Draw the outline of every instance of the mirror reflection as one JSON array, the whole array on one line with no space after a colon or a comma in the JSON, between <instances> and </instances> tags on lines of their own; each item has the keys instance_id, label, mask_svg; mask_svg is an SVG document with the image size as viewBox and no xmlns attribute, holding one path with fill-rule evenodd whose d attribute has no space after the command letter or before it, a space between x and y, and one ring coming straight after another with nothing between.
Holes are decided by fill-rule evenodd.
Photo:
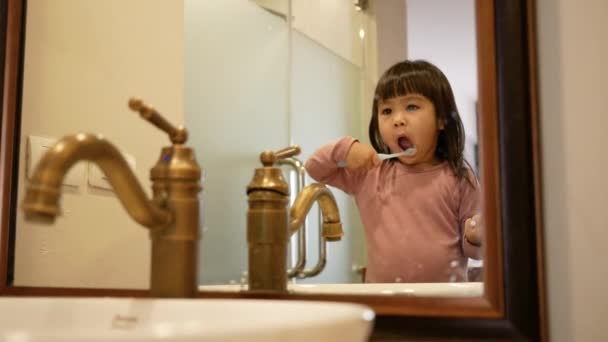
<instances>
[{"instance_id":1,"label":"mirror reflection","mask_svg":"<svg viewBox=\"0 0 608 342\"><path fill-rule=\"evenodd\" d=\"M189 141L204 172L200 223L199 282L203 290L238 290L246 288L248 277L246 224L247 201L246 188L260 164L260 152L299 144L302 152L293 158L307 165L305 175L288 163L280 165L294 201L300 187L319 181L328 183L339 208L344 235L340 241L327 243L319 236L319 211L315 204L306 219L306 263L290 279L288 288L305 292L382 293L414 292L431 295L480 295L482 262L481 248L466 244L465 227L472 227L481 204L477 198L477 79L474 0L315 1L296 0L150 1L55 1L52 6L44 1L28 0L20 148L19 199L36 160L54 141L64 135L79 132L101 133L122 151L145 190L150 191L149 173L162 147L170 144L165 135L140 120L125 105L131 96L141 97L174 123L184 123L190 134ZM26 222L18 211L16 223L14 286L115 288L148 288L150 256L149 233L128 217L102 173L91 163L78 163L62 182L62 215L52 227ZM287 265L293 270L302 254L301 236L294 234L287 249ZM392 153L406 149L415 144L417 154L379 162L375 152ZM400 171L429 166L432 171L424 180L401 176ZM432 72L435 79L408 79L400 68ZM378 141L368 138L369 121L377 121ZM418 111L428 114L430 124L415 127ZM404 60L427 60L433 64L399 64L386 74L387 69ZM361 172L365 165L374 165L373 170L394 170L392 174ZM383 94L376 93L376 84L385 84ZM375 184L356 178L365 173ZM335 180L349 174L348 184ZM342 172L330 180L327 171ZM478 242L474 233L468 236L474 245ZM455 195L446 203L446 191ZM448 82L454 95L445 92Z\"/></svg>"}]
</instances>

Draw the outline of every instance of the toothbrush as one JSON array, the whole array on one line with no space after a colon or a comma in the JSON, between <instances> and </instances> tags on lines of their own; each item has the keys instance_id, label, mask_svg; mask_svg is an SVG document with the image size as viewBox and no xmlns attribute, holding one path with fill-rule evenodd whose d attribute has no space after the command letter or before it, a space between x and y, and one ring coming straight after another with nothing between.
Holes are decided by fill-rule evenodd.
<instances>
[{"instance_id":1,"label":"toothbrush","mask_svg":"<svg viewBox=\"0 0 608 342\"><path fill-rule=\"evenodd\" d=\"M404 151L396 153L390 154L385 154L379 153L378 155L380 160L384 160L396 157L405 156L411 156L415 154L416 152L416 147L414 146L415 147L411 147Z\"/></svg>"},{"instance_id":2,"label":"toothbrush","mask_svg":"<svg viewBox=\"0 0 608 342\"><path fill-rule=\"evenodd\" d=\"M415 154L417 150L415 146L413 146L404 151L396 153L390 154L385 154L379 153L378 156L380 160L384 160L396 157L403 156L411 156ZM338 167L343 167L341 168L347 167L347 165L346 161L340 161L337 163Z\"/></svg>"}]
</instances>

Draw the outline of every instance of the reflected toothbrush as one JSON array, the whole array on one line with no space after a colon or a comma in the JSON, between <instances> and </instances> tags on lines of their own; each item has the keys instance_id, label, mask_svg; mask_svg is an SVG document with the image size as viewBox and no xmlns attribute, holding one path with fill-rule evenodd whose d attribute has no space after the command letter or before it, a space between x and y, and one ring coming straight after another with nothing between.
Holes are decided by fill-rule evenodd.
<instances>
[{"instance_id":1,"label":"reflected toothbrush","mask_svg":"<svg viewBox=\"0 0 608 342\"><path fill-rule=\"evenodd\" d=\"M379 153L378 155L380 160L384 160L397 157L404 156L411 156L415 154L416 152L416 148L417 147L413 146L401 152L390 154L385 154Z\"/></svg>"},{"instance_id":2,"label":"reflected toothbrush","mask_svg":"<svg viewBox=\"0 0 608 342\"><path fill-rule=\"evenodd\" d=\"M397 157L404 156L411 156L415 154L417 150L415 146L413 146L401 152L391 154L387 154L379 153L378 156L380 160L384 160ZM342 167L343 168L347 167L347 165L346 161L339 161L337 164L338 167Z\"/></svg>"}]
</instances>

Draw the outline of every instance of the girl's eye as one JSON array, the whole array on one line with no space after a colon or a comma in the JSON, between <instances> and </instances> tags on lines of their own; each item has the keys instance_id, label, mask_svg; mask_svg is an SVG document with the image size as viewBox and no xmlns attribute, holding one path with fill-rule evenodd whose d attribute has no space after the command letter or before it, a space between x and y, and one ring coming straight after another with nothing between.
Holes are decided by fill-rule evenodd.
<instances>
[{"instance_id":1,"label":"girl's eye","mask_svg":"<svg viewBox=\"0 0 608 342\"><path fill-rule=\"evenodd\" d=\"M412 104L410 104L406 106L406 110L409 111L414 111L420 108L419 106Z\"/></svg>"},{"instance_id":2,"label":"girl's eye","mask_svg":"<svg viewBox=\"0 0 608 342\"><path fill-rule=\"evenodd\" d=\"M393 111L389 108L385 108L381 110L381 114L386 115L393 113L391 112Z\"/></svg>"}]
</instances>

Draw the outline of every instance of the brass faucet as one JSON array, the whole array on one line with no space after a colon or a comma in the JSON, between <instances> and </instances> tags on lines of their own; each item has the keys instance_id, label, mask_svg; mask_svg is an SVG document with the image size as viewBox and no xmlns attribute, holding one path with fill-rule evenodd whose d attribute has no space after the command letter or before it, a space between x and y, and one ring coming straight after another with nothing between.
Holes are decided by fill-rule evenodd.
<instances>
[{"instance_id":1,"label":"brass faucet","mask_svg":"<svg viewBox=\"0 0 608 342\"><path fill-rule=\"evenodd\" d=\"M197 260L199 232L199 205L198 194L202 189L200 182L201 172L192 149L184 145L187 139L187 130L182 127L174 128L155 110L136 99L131 99L128 106L133 110L139 112L142 117L168 134L173 145L162 149L159 160L150 172L152 182L153 198L149 200L141 186L122 155L114 145L99 135L81 133L64 137L57 142L47 151L38 164L27 186L23 207L26 219L52 224L60 212L59 205L61 182L69 169L78 161L87 160L97 164L106 176L124 207L133 219L149 229L152 242L150 292L153 297L195 297L197 290Z\"/></svg>"},{"instance_id":2,"label":"brass faucet","mask_svg":"<svg viewBox=\"0 0 608 342\"><path fill-rule=\"evenodd\" d=\"M317 201L322 212L323 221L322 226L322 236L329 241L339 241L343 235L339 212L335 199L331 192L324 184L316 183L306 186L297 196L291 208L288 211L289 187L285 181L279 168L273 166L276 160L290 157L299 154L300 149L297 145L276 152L266 151L259 156L263 166L256 169L252 180L247 188L249 206L247 216L248 263L249 291L275 293L287 292L287 248L289 237L300 229L313 203Z\"/></svg>"}]
</instances>

